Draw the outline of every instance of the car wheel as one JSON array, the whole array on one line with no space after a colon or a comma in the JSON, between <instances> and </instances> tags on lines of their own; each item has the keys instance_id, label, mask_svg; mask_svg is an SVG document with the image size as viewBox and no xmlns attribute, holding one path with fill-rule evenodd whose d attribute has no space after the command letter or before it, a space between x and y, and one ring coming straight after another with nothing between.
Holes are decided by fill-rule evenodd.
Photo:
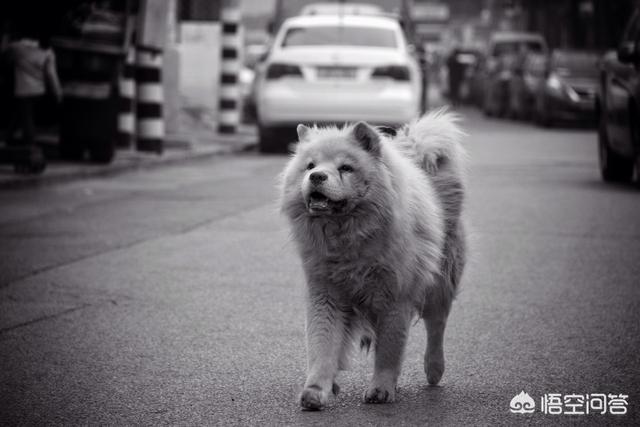
<instances>
[{"instance_id":1,"label":"car wheel","mask_svg":"<svg viewBox=\"0 0 640 427\"><path fill-rule=\"evenodd\" d=\"M517 99L517 94L510 94L507 99L505 110L505 116L509 119L514 120L518 120L520 116L519 107L519 103Z\"/></svg>"},{"instance_id":2,"label":"car wheel","mask_svg":"<svg viewBox=\"0 0 640 427\"><path fill-rule=\"evenodd\" d=\"M632 177L634 164L632 160L626 159L616 153L611 149L605 123L601 117L598 132L599 156L600 171L603 180L607 182L630 182Z\"/></svg>"},{"instance_id":3,"label":"car wheel","mask_svg":"<svg viewBox=\"0 0 640 427\"><path fill-rule=\"evenodd\" d=\"M484 114L488 117L492 117L493 116L493 112L490 107L489 96L489 95L486 90L482 101L482 109Z\"/></svg>"},{"instance_id":4,"label":"car wheel","mask_svg":"<svg viewBox=\"0 0 640 427\"><path fill-rule=\"evenodd\" d=\"M260 126L258 130L259 136L259 151L265 153L272 152L273 142L273 136L272 132L268 129L262 126Z\"/></svg>"},{"instance_id":5,"label":"car wheel","mask_svg":"<svg viewBox=\"0 0 640 427\"><path fill-rule=\"evenodd\" d=\"M497 101L498 103L496 115L501 118L508 118L508 114L510 113L510 94L507 83L501 83L498 89L498 97Z\"/></svg>"},{"instance_id":6,"label":"car wheel","mask_svg":"<svg viewBox=\"0 0 640 427\"><path fill-rule=\"evenodd\" d=\"M527 105L523 110L521 115L521 119L528 122L532 121L532 118L533 114L532 109L530 105Z\"/></svg>"},{"instance_id":7,"label":"car wheel","mask_svg":"<svg viewBox=\"0 0 640 427\"><path fill-rule=\"evenodd\" d=\"M260 126L259 129L259 151L263 153L281 153L286 151L287 147L282 145L280 136L276 129Z\"/></svg>"},{"instance_id":8,"label":"car wheel","mask_svg":"<svg viewBox=\"0 0 640 427\"><path fill-rule=\"evenodd\" d=\"M553 126L553 123L546 106L544 102L542 102L539 108L536 109L536 124L542 127L549 128Z\"/></svg>"},{"instance_id":9,"label":"car wheel","mask_svg":"<svg viewBox=\"0 0 640 427\"><path fill-rule=\"evenodd\" d=\"M80 161L84 159L85 148L75 141L70 143L62 138L59 147L59 153L61 158L66 160L75 161Z\"/></svg>"},{"instance_id":10,"label":"car wheel","mask_svg":"<svg viewBox=\"0 0 640 427\"><path fill-rule=\"evenodd\" d=\"M45 156L41 148L36 146L26 148L13 151L20 154L14 154L14 169L16 173L27 174L40 174L45 170L47 165Z\"/></svg>"},{"instance_id":11,"label":"car wheel","mask_svg":"<svg viewBox=\"0 0 640 427\"><path fill-rule=\"evenodd\" d=\"M89 157L92 162L100 164L108 164L112 162L115 155L115 146L111 140L107 139L103 139L101 140L96 140L91 144L89 144Z\"/></svg>"},{"instance_id":12,"label":"car wheel","mask_svg":"<svg viewBox=\"0 0 640 427\"><path fill-rule=\"evenodd\" d=\"M508 101L503 98L499 100L499 104L497 108L496 115L497 117L502 118L510 118L508 117L509 111Z\"/></svg>"}]
</instances>

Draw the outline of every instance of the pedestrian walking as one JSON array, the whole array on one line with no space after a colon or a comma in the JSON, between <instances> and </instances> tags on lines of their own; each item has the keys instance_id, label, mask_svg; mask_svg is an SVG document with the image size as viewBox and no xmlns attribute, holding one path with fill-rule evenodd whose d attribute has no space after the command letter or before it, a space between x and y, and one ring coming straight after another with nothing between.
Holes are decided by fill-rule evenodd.
<instances>
[{"instance_id":1,"label":"pedestrian walking","mask_svg":"<svg viewBox=\"0 0 640 427\"><path fill-rule=\"evenodd\" d=\"M460 88L464 75L464 67L459 60L458 56L460 53L460 48L455 48L448 57L447 62L449 86L449 97L452 103L455 107L459 102L459 95Z\"/></svg>"},{"instance_id":2,"label":"pedestrian walking","mask_svg":"<svg viewBox=\"0 0 640 427\"><path fill-rule=\"evenodd\" d=\"M59 104L62 100L62 90L57 72L55 55L49 44L48 37L41 37L37 40L28 36L18 38L8 46L7 52L8 58L13 69L13 112L9 124L7 136L10 144L17 145L30 149L32 157L36 157L35 161L44 160L42 150L35 145L35 112L37 104L49 91ZM21 132L21 139L18 143L13 137L18 128Z\"/></svg>"}]
</instances>

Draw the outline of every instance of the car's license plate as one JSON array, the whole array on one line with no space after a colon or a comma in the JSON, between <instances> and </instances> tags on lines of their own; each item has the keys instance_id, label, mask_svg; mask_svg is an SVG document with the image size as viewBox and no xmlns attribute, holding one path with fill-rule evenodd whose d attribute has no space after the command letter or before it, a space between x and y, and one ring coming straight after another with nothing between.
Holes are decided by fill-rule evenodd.
<instances>
[{"instance_id":1,"label":"car's license plate","mask_svg":"<svg viewBox=\"0 0 640 427\"><path fill-rule=\"evenodd\" d=\"M317 67L317 74L318 78L325 79L352 79L356 77L356 68L350 67Z\"/></svg>"}]
</instances>

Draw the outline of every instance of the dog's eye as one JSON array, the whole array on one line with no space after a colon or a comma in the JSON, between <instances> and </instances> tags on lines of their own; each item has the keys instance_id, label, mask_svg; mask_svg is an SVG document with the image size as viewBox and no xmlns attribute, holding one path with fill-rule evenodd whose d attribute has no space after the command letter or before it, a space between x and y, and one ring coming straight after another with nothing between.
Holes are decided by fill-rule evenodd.
<instances>
[{"instance_id":1,"label":"dog's eye","mask_svg":"<svg viewBox=\"0 0 640 427\"><path fill-rule=\"evenodd\" d=\"M307 170L310 170L315 168L315 164L313 162L309 162L307 165Z\"/></svg>"},{"instance_id":2,"label":"dog's eye","mask_svg":"<svg viewBox=\"0 0 640 427\"><path fill-rule=\"evenodd\" d=\"M353 167L347 164L344 164L340 166L338 170L342 173L344 172L349 173L354 171Z\"/></svg>"}]
</instances>

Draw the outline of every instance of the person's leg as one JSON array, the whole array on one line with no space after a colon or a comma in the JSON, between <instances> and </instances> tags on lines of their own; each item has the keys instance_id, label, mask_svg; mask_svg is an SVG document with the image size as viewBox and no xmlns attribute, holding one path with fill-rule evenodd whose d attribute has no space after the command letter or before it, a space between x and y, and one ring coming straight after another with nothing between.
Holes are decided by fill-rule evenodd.
<instances>
[{"instance_id":1,"label":"person's leg","mask_svg":"<svg viewBox=\"0 0 640 427\"><path fill-rule=\"evenodd\" d=\"M18 102L18 98L12 96L10 107L9 118L7 124L6 133L4 137L6 143L10 146L16 145L15 136L16 131L20 126L20 118Z\"/></svg>"},{"instance_id":2,"label":"person's leg","mask_svg":"<svg viewBox=\"0 0 640 427\"><path fill-rule=\"evenodd\" d=\"M22 132L22 146L30 146L34 145L35 139L35 122L34 118L35 104L37 97L19 97L16 99L20 125Z\"/></svg>"},{"instance_id":3,"label":"person's leg","mask_svg":"<svg viewBox=\"0 0 640 427\"><path fill-rule=\"evenodd\" d=\"M14 153L14 164L16 172L21 173L41 173L46 168L46 162L43 151L40 147L35 144L35 121L34 119L35 107L38 97L16 97L16 108L18 115L19 123L22 130L22 139L20 145L21 149Z\"/></svg>"}]
</instances>

